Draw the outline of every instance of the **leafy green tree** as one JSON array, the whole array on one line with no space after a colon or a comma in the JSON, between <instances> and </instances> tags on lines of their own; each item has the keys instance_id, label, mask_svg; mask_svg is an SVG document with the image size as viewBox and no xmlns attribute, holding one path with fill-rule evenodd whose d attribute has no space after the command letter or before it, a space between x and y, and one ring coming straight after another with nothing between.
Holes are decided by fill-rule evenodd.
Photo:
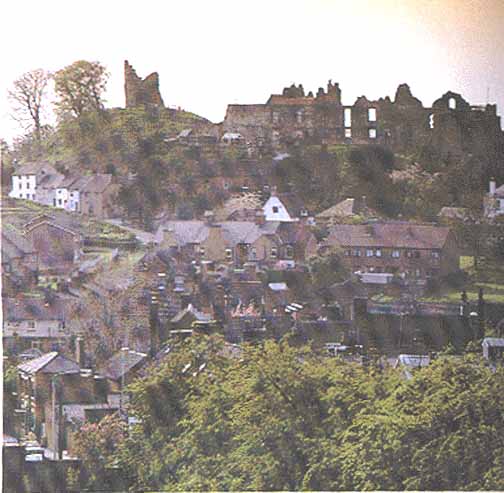
<instances>
[{"instance_id":1,"label":"leafy green tree","mask_svg":"<svg viewBox=\"0 0 504 493\"><path fill-rule=\"evenodd\" d=\"M85 111L98 111L102 109L104 101L102 97L105 90L109 74L107 72L105 67L98 62L90 62L82 60L74 63L58 71L54 76L55 84L55 91L58 99L56 106L59 113L64 114L69 113L76 117L80 117Z\"/></svg>"}]
</instances>

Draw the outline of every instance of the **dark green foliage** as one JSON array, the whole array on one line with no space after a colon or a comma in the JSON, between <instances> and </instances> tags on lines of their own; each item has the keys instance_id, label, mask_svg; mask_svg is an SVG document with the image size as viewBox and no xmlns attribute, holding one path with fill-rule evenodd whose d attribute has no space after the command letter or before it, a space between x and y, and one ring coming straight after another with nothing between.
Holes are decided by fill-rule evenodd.
<instances>
[{"instance_id":1,"label":"dark green foliage","mask_svg":"<svg viewBox=\"0 0 504 493\"><path fill-rule=\"evenodd\" d=\"M224 356L222 342L213 338L191 338L174 346L163 365L152 368L148 376L130 385L131 398L130 413L142 421L114 446L106 461L116 460L130 480L132 491L157 490L181 491L236 490L465 490L502 489L504 485L502 445L504 437L504 372L500 368L494 373L473 354L459 359L444 355L422 370L413 370L413 378L407 381L401 371L379 366L372 362L367 366L319 356L307 348L293 348L286 341L245 348L242 354L234 358Z\"/></svg>"}]
</instances>

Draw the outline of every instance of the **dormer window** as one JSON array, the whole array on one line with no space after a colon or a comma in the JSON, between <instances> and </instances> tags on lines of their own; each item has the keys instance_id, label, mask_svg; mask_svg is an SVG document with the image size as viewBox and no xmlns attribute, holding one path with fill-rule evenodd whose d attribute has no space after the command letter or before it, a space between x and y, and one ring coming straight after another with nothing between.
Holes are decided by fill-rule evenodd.
<instances>
[{"instance_id":1,"label":"dormer window","mask_svg":"<svg viewBox=\"0 0 504 493\"><path fill-rule=\"evenodd\" d=\"M273 206L272 209L273 213L277 214L278 212L279 214L279 207L277 206Z\"/></svg>"},{"instance_id":2,"label":"dormer window","mask_svg":"<svg viewBox=\"0 0 504 493\"><path fill-rule=\"evenodd\" d=\"M276 247L272 247L271 250L271 258L276 259L277 257L277 253L278 255L277 249Z\"/></svg>"},{"instance_id":3,"label":"dormer window","mask_svg":"<svg viewBox=\"0 0 504 493\"><path fill-rule=\"evenodd\" d=\"M226 248L225 250L225 254L227 259L232 259L232 249L230 248Z\"/></svg>"}]
</instances>

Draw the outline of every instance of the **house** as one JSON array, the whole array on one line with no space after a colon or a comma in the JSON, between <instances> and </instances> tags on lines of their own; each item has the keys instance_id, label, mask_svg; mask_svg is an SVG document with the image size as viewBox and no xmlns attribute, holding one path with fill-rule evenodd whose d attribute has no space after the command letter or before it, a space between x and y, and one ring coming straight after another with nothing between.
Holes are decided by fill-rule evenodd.
<instances>
[{"instance_id":1,"label":"house","mask_svg":"<svg viewBox=\"0 0 504 493\"><path fill-rule=\"evenodd\" d=\"M44 354L40 357L18 365L18 392L21 408L26 417L24 421L24 432L33 431L38 439L46 443L48 447L54 450L58 445L54 442L58 432L54 429L52 417L57 413L57 402L69 400L80 390L79 386L80 368L76 362L55 351Z\"/></svg>"},{"instance_id":2,"label":"house","mask_svg":"<svg viewBox=\"0 0 504 493\"><path fill-rule=\"evenodd\" d=\"M94 375L91 370L81 368L82 360L81 349L78 345L76 362L56 351L50 352L22 364L18 365L18 385L20 401L20 411L25 417L20 433L25 434L29 431L33 432L44 448L44 456L53 459L60 459L71 452L73 432L86 419L100 419L105 415L115 411L119 408L118 401L114 394L109 394L109 388L105 379L99 375Z\"/></svg>"},{"instance_id":3,"label":"house","mask_svg":"<svg viewBox=\"0 0 504 493\"><path fill-rule=\"evenodd\" d=\"M495 363L500 360L502 362L504 358L504 338L487 337L483 339L482 345L483 353L483 357L493 363Z\"/></svg>"},{"instance_id":4,"label":"house","mask_svg":"<svg viewBox=\"0 0 504 493\"><path fill-rule=\"evenodd\" d=\"M497 188L495 180L491 179L489 183L489 191L484 198L484 213L485 217L492 219L500 215L504 214L504 184Z\"/></svg>"},{"instance_id":5,"label":"house","mask_svg":"<svg viewBox=\"0 0 504 493\"><path fill-rule=\"evenodd\" d=\"M28 289L37 285L38 273L38 256L36 251L28 240L21 234L4 224L1 232L2 244L1 248L2 252L2 270L3 292L11 295L22 289Z\"/></svg>"},{"instance_id":6,"label":"house","mask_svg":"<svg viewBox=\"0 0 504 493\"><path fill-rule=\"evenodd\" d=\"M54 351L67 344L71 335L66 325L69 315L70 306L65 300L59 299L49 303L40 298L25 298L21 299L9 298L3 298L3 335L4 347L11 352L20 353L27 349L38 349L44 351Z\"/></svg>"},{"instance_id":7,"label":"house","mask_svg":"<svg viewBox=\"0 0 504 493\"><path fill-rule=\"evenodd\" d=\"M39 262L39 269L42 271L49 271L55 273L64 273L73 269L75 264L81 257L81 244L82 240L80 234L49 220L41 220L36 222L32 222L25 231L25 236L27 240L38 254Z\"/></svg>"},{"instance_id":8,"label":"house","mask_svg":"<svg viewBox=\"0 0 504 493\"><path fill-rule=\"evenodd\" d=\"M12 187L8 197L19 199L23 199L35 201L40 201L39 192L39 185L50 178L52 180L62 176L48 163L44 161L35 163L36 162L27 163L19 167L12 175Z\"/></svg>"},{"instance_id":9,"label":"house","mask_svg":"<svg viewBox=\"0 0 504 493\"><path fill-rule=\"evenodd\" d=\"M121 350L116 353L108 360L106 364L98 373L109 381L109 387L112 392L120 392L123 385L127 385L134 379L137 374L139 369L143 367L148 361L148 355L128 348L121 348Z\"/></svg>"},{"instance_id":10,"label":"house","mask_svg":"<svg viewBox=\"0 0 504 493\"><path fill-rule=\"evenodd\" d=\"M169 221L161 225L156 235L162 247L173 251L177 251L189 258L201 260L210 260L215 262L240 263L247 261L263 261L267 260L276 261L278 257L278 242L272 238L280 223L270 223L260 224L250 221L234 221L214 222L210 216L206 221Z\"/></svg>"},{"instance_id":11,"label":"house","mask_svg":"<svg viewBox=\"0 0 504 493\"><path fill-rule=\"evenodd\" d=\"M459 253L454 235L449 228L405 222L397 222L390 221L354 225L350 224L338 224L331 226L328 238L322 243L321 253L335 247L341 249L343 261L352 272L367 273L379 273L394 274L410 280L422 282L429 278L444 276L459 269Z\"/></svg>"},{"instance_id":12,"label":"house","mask_svg":"<svg viewBox=\"0 0 504 493\"><path fill-rule=\"evenodd\" d=\"M263 207L264 216L266 221L285 222L292 222L296 220L289 212L284 204L277 195L273 192L269 199L266 202Z\"/></svg>"},{"instance_id":13,"label":"house","mask_svg":"<svg viewBox=\"0 0 504 493\"><path fill-rule=\"evenodd\" d=\"M209 314L199 311L191 303L188 306L180 311L169 321L173 331L190 330L197 326L203 329L208 329L210 325L214 322L213 317Z\"/></svg>"},{"instance_id":14,"label":"house","mask_svg":"<svg viewBox=\"0 0 504 493\"><path fill-rule=\"evenodd\" d=\"M79 189L77 189L75 184L71 191L78 192L78 196L73 199L78 201L78 207L81 213L101 218L106 218L111 216L114 208L114 201L118 187L112 183L112 174L95 174L90 177L84 182L78 184Z\"/></svg>"}]
</instances>

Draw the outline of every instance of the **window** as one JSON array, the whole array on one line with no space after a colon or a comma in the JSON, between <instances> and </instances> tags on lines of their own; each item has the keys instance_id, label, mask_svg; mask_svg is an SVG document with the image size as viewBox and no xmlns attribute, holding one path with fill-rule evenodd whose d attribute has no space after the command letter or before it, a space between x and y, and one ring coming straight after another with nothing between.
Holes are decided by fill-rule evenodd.
<instances>
[{"instance_id":1,"label":"window","mask_svg":"<svg viewBox=\"0 0 504 493\"><path fill-rule=\"evenodd\" d=\"M375 256L377 257L381 257L382 255L381 249L376 249L375 252Z\"/></svg>"},{"instance_id":2,"label":"window","mask_svg":"<svg viewBox=\"0 0 504 493\"><path fill-rule=\"evenodd\" d=\"M252 247L251 250L251 257L252 259L256 259L257 257L257 249L256 247Z\"/></svg>"},{"instance_id":3,"label":"window","mask_svg":"<svg viewBox=\"0 0 504 493\"><path fill-rule=\"evenodd\" d=\"M351 138L352 136L352 130L350 128L346 128L345 131L345 138Z\"/></svg>"},{"instance_id":4,"label":"window","mask_svg":"<svg viewBox=\"0 0 504 493\"><path fill-rule=\"evenodd\" d=\"M276 247L272 247L271 250L271 258L277 258L277 249Z\"/></svg>"},{"instance_id":5,"label":"window","mask_svg":"<svg viewBox=\"0 0 504 493\"><path fill-rule=\"evenodd\" d=\"M371 122L376 122L377 118L377 115L376 108L369 108L368 111L368 121Z\"/></svg>"},{"instance_id":6,"label":"window","mask_svg":"<svg viewBox=\"0 0 504 493\"><path fill-rule=\"evenodd\" d=\"M352 112L351 108L345 108L344 113L344 124L345 128L350 128L352 124Z\"/></svg>"},{"instance_id":7,"label":"window","mask_svg":"<svg viewBox=\"0 0 504 493\"><path fill-rule=\"evenodd\" d=\"M205 249L204 247L200 247L199 250L199 254L200 252L201 257L204 257L205 253Z\"/></svg>"},{"instance_id":8,"label":"window","mask_svg":"<svg viewBox=\"0 0 504 493\"><path fill-rule=\"evenodd\" d=\"M31 344L31 348L34 349L42 349L42 346L41 341L32 341Z\"/></svg>"},{"instance_id":9,"label":"window","mask_svg":"<svg viewBox=\"0 0 504 493\"><path fill-rule=\"evenodd\" d=\"M230 248L226 248L225 250L225 254L227 259L231 259L232 257L232 249Z\"/></svg>"},{"instance_id":10,"label":"window","mask_svg":"<svg viewBox=\"0 0 504 493\"><path fill-rule=\"evenodd\" d=\"M62 203L62 199L58 199L58 205L60 205L61 207Z\"/></svg>"},{"instance_id":11,"label":"window","mask_svg":"<svg viewBox=\"0 0 504 493\"><path fill-rule=\"evenodd\" d=\"M361 255L361 251L358 249L356 249L352 251L353 255L353 256L358 257L362 256Z\"/></svg>"},{"instance_id":12,"label":"window","mask_svg":"<svg viewBox=\"0 0 504 493\"><path fill-rule=\"evenodd\" d=\"M344 255L346 256L350 256L351 254L351 250L347 250L349 249L345 250Z\"/></svg>"},{"instance_id":13,"label":"window","mask_svg":"<svg viewBox=\"0 0 504 493\"><path fill-rule=\"evenodd\" d=\"M297 123L302 123L303 119L303 112L304 111L301 110L297 111L296 115Z\"/></svg>"},{"instance_id":14,"label":"window","mask_svg":"<svg viewBox=\"0 0 504 493\"><path fill-rule=\"evenodd\" d=\"M456 101L453 97L448 100L448 105L449 109L456 109Z\"/></svg>"},{"instance_id":15,"label":"window","mask_svg":"<svg viewBox=\"0 0 504 493\"><path fill-rule=\"evenodd\" d=\"M440 257L440 253L437 251L432 251L431 253L431 257L434 259L439 259Z\"/></svg>"},{"instance_id":16,"label":"window","mask_svg":"<svg viewBox=\"0 0 504 493\"><path fill-rule=\"evenodd\" d=\"M376 139L377 135L377 133L376 129L372 128L370 128L368 134L370 139Z\"/></svg>"},{"instance_id":17,"label":"window","mask_svg":"<svg viewBox=\"0 0 504 493\"><path fill-rule=\"evenodd\" d=\"M53 206L56 206L56 199L53 199Z\"/></svg>"},{"instance_id":18,"label":"window","mask_svg":"<svg viewBox=\"0 0 504 493\"><path fill-rule=\"evenodd\" d=\"M430 129L433 129L434 127L434 114L430 114L429 117L429 125Z\"/></svg>"},{"instance_id":19,"label":"window","mask_svg":"<svg viewBox=\"0 0 504 493\"><path fill-rule=\"evenodd\" d=\"M392 250L391 256L393 257L391 258L399 258L400 256L400 251L398 250Z\"/></svg>"},{"instance_id":20,"label":"window","mask_svg":"<svg viewBox=\"0 0 504 493\"><path fill-rule=\"evenodd\" d=\"M27 181L26 186L27 189L30 189L30 183L31 182Z\"/></svg>"},{"instance_id":21,"label":"window","mask_svg":"<svg viewBox=\"0 0 504 493\"><path fill-rule=\"evenodd\" d=\"M31 320L27 322L28 327L31 328L35 328L35 321Z\"/></svg>"},{"instance_id":22,"label":"window","mask_svg":"<svg viewBox=\"0 0 504 493\"><path fill-rule=\"evenodd\" d=\"M371 249L367 249L366 252L366 257L372 257L373 255L373 250Z\"/></svg>"},{"instance_id":23,"label":"window","mask_svg":"<svg viewBox=\"0 0 504 493\"><path fill-rule=\"evenodd\" d=\"M279 213L279 207L277 206L273 206L272 209L273 213Z\"/></svg>"},{"instance_id":24,"label":"window","mask_svg":"<svg viewBox=\"0 0 504 493\"><path fill-rule=\"evenodd\" d=\"M287 245L286 250L286 258L291 259L294 257L294 249L291 245Z\"/></svg>"}]
</instances>

